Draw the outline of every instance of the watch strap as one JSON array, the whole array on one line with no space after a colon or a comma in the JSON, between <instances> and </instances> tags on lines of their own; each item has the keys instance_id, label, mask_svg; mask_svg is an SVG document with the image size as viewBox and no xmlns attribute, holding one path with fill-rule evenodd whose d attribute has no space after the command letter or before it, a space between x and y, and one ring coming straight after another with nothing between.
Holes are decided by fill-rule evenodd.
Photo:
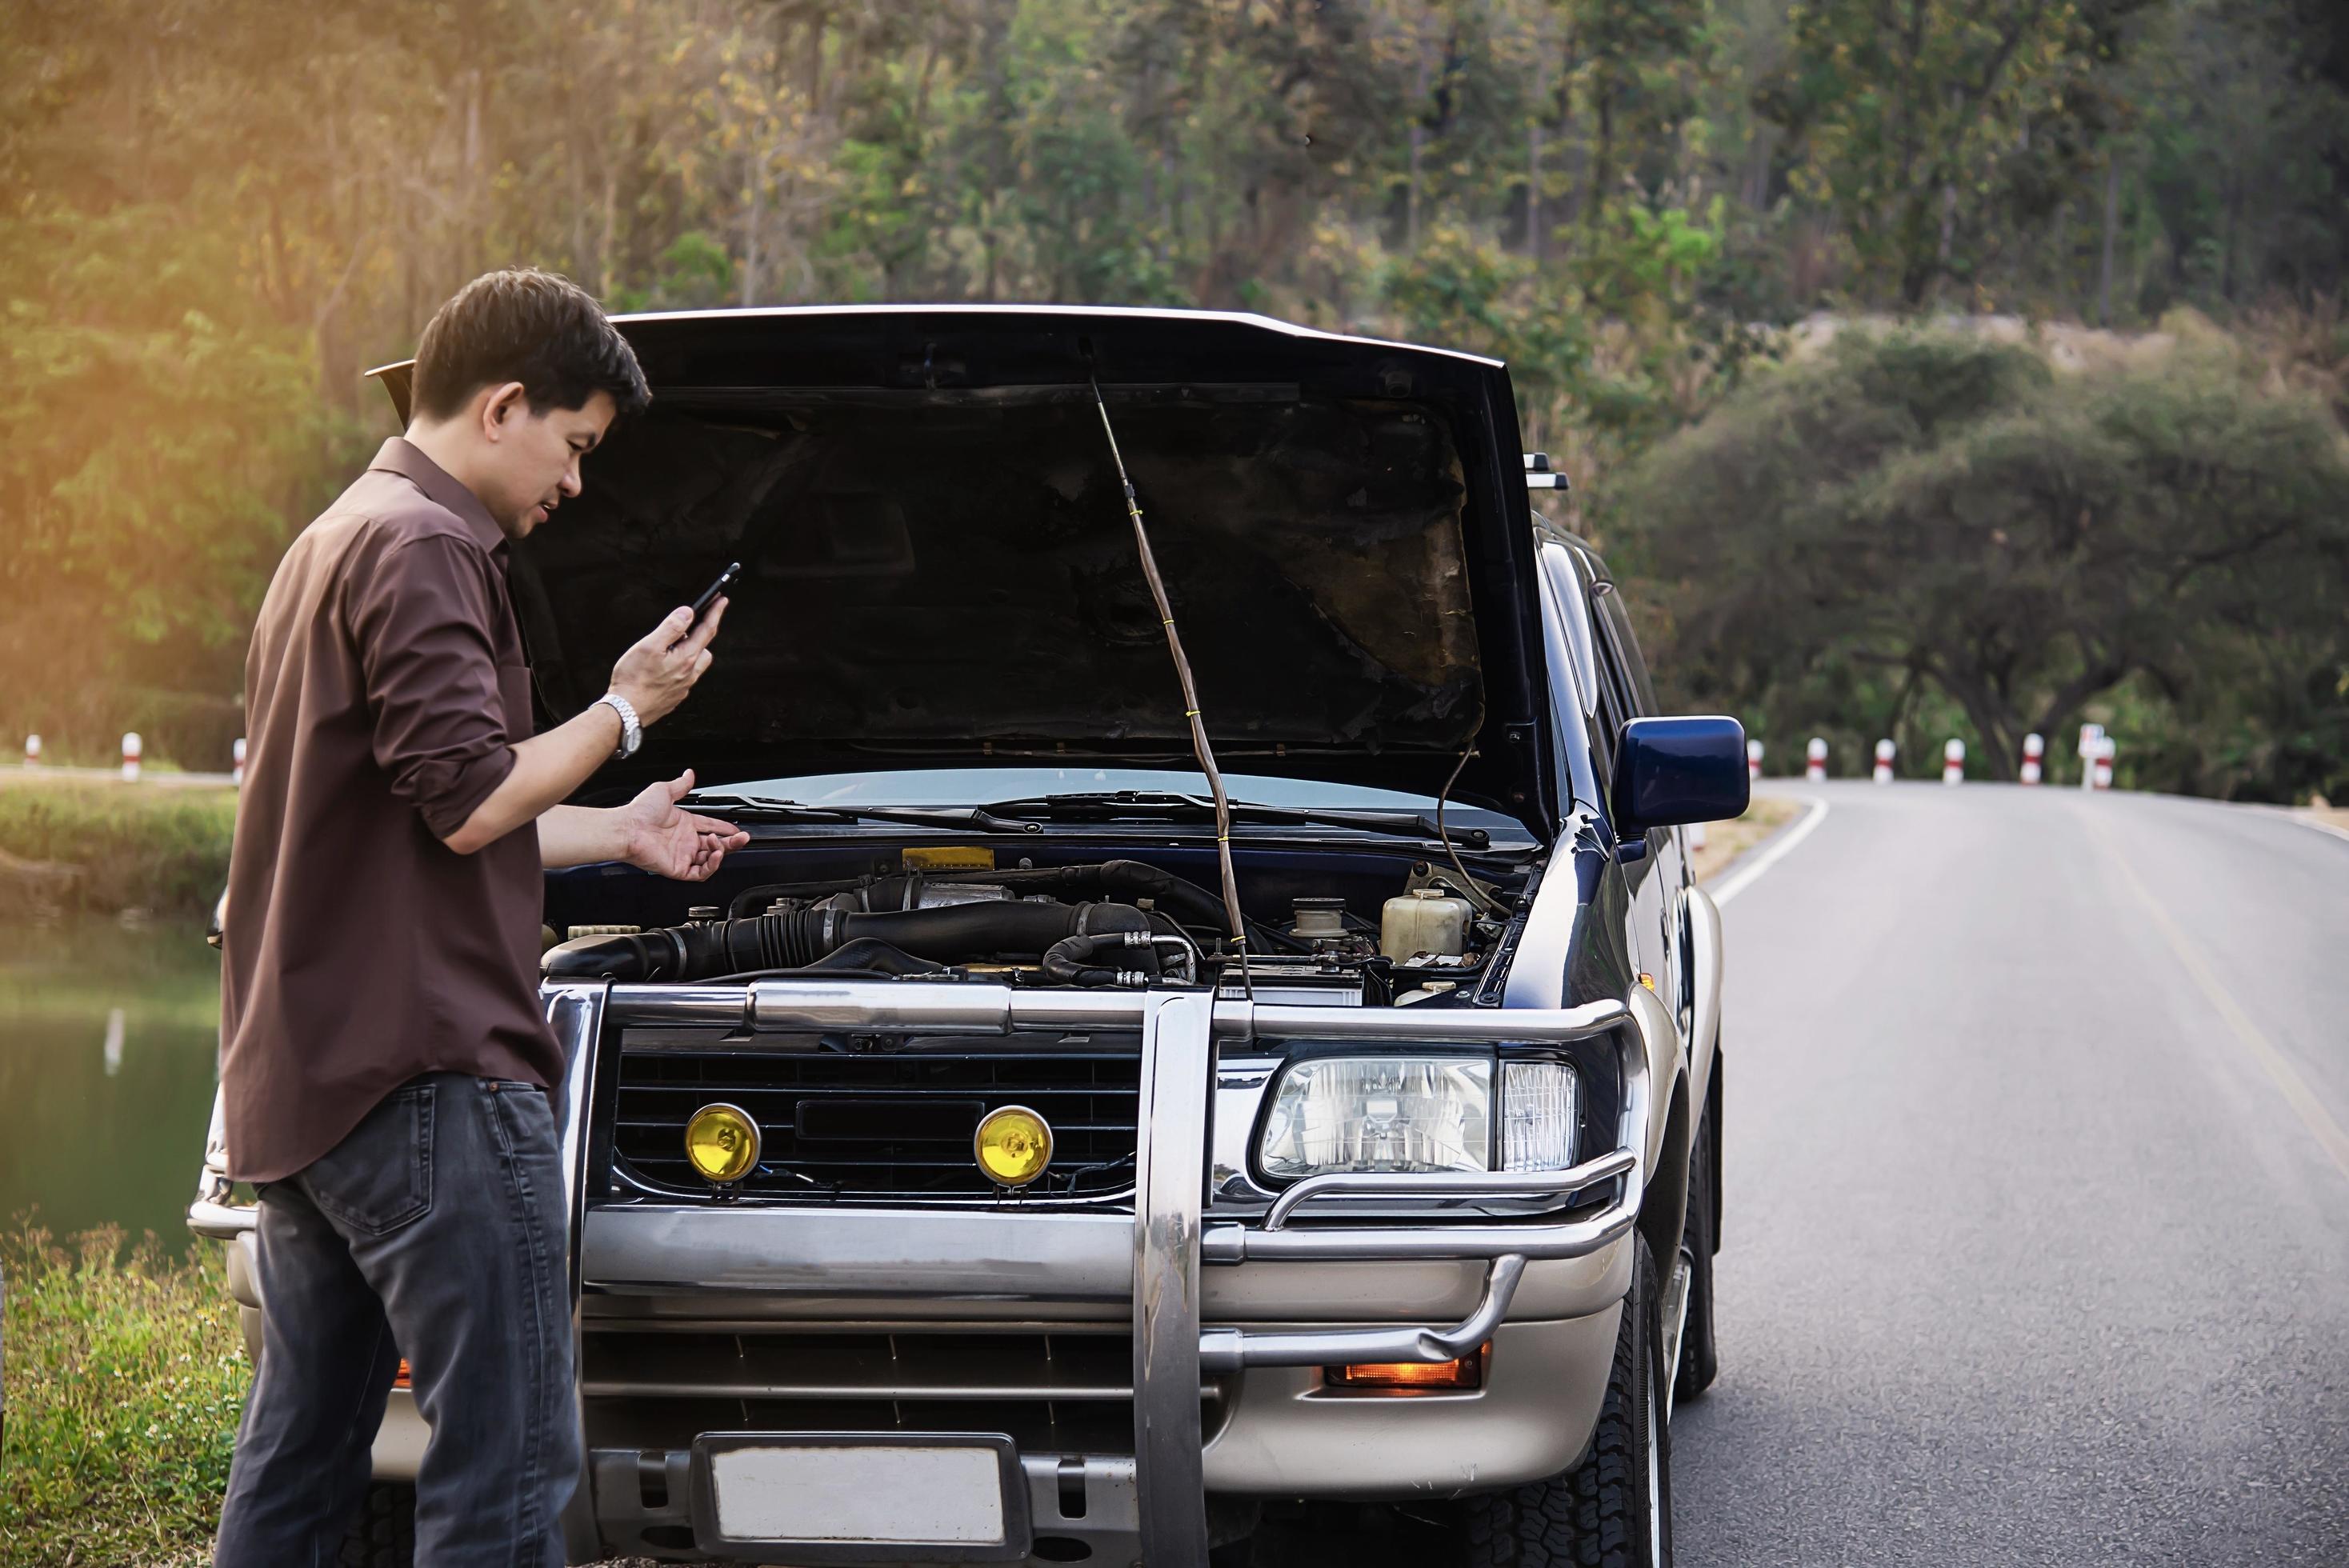
<instances>
[{"instance_id":1,"label":"watch strap","mask_svg":"<svg viewBox=\"0 0 2349 1568\"><path fill-rule=\"evenodd\" d=\"M635 709L626 697L615 691L606 693L596 700L599 704L610 707L620 719L622 726L622 739L615 753L616 758L625 759L633 757L641 745L642 727Z\"/></svg>"}]
</instances>

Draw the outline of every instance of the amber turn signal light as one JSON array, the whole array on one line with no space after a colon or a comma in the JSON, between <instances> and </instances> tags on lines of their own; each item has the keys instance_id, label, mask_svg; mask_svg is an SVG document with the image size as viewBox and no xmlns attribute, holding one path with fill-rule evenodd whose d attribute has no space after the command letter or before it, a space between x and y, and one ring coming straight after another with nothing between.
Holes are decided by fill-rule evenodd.
<instances>
[{"instance_id":1,"label":"amber turn signal light","mask_svg":"<svg viewBox=\"0 0 2349 1568\"><path fill-rule=\"evenodd\" d=\"M1476 1389L1482 1387L1485 1358L1490 1348L1489 1342L1471 1357L1442 1362L1371 1363L1329 1366L1323 1368L1327 1387L1386 1390L1441 1389L1449 1390Z\"/></svg>"}]
</instances>

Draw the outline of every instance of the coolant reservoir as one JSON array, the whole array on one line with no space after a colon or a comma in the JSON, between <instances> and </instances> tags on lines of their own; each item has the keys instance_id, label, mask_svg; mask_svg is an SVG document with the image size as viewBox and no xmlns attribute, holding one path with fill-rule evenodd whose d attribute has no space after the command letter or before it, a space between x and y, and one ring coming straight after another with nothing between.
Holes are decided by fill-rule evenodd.
<instances>
[{"instance_id":1,"label":"coolant reservoir","mask_svg":"<svg viewBox=\"0 0 2349 1568\"><path fill-rule=\"evenodd\" d=\"M1400 962L1422 954L1459 957L1464 952L1466 929L1472 910L1465 900L1434 888L1423 888L1387 900L1383 907L1381 932L1381 954Z\"/></svg>"}]
</instances>

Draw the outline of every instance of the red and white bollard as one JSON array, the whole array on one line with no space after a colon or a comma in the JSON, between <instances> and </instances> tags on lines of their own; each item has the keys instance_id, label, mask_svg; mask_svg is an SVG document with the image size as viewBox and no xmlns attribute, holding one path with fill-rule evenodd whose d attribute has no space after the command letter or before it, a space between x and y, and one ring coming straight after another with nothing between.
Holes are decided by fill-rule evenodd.
<instances>
[{"instance_id":1,"label":"red and white bollard","mask_svg":"<svg viewBox=\"0 0 2349 1568\"><path fill-rule=\"evenodd\" d=\"M2042 783L2044 738L2037 733L2030 733L2023 739L2020 781L2023 785L2034 786Z\"/></svg>"},{"instance_id":2,"label":"red and white bollard","mask_svg":"<svg viewBox=\"0 0 2349 1568\"><path fill-rule=\"evenodd\" d=\"M240 737L235 739L233 746L233 765L231 776L233 785L241 787L243 780L248 750L247 738Z\"/></svg>"},{"instance_id":3,"label":"red and white bollard","mask_svg":"<svg viewBox=\"0 0 2349 1568\"><path fill-rule=\"evenodd\" d=\"M2098 755L2092 766L2093 787L2097 789L2112 789L2114 759L2116 750L2116 742L2108 735L2101 738Z\"/></svg>"},{"instance_id":4,"label":"red and white bollard","mask_svg":"<svg viewBox=\"0 0 2349 1568\"><path fill-rule=\"evenodd\" d=\"M26 735L25 744L24 760L26 767L36 767L39 765L42 754L42 738L37 733Z\"/></svg>"},{"instance_id":5,"label":"red and white bollard","mask_svg":"<svg viewBox=\"0 0 2349 1568\"><path fill-rule=\"evenodd\" d=\"M1822 738L1814 737L1807 742L1806 777L1808 781L1823 781L1826 775L1827 742Z\"/></svg>"},{"instance_id":6,"label":"red and white bollard","mask_svg":"<svg viewBox=\"0 0 2349 1568\"><path fill-rule=\"evenodd\" d=\"M1893 779L1893 764L1896 752L1894 740L1884 738L1876 743L1873 781L1878 784L1889 784Z\"/></svg>"},{"instance_id":7,"label":"red and white bollard","mask_svg":"<svg viewBox=\"0 0 2349 1568\"><path fill-rule=\"evenodd\" d=\"M1750 781L1761 779L1764 743L1757 739L1749 739L1746 748Z\"/></svg>"},{"instance_id":8,"label":"red and white bollard","mask_svg":"<svg viewBox=\"0 0 2349 1568\"><path fill-rule=\"evenodd\" d=\"M2091 791L2095 787L2097 759L2101 754L2105 735L2102 726L2093 723L2082 723L2079 734L2078 753L2083 764L2081 789Z\"/></svg>"},{"instance_id":9,"label":"red and white bollard","mask_svg":"<svg viewBox=\"0 0 2349 1568\"><path fill-rule=\"evenodd\" d=\"M121 778L124 782L136 782L140 779L142 746L141 738L137 732L125 732L121 744Z\"/></svg>"},{"instance_id":10,"label":"red and white bollard","mask_svg":"<svg viewBox=\"0 0 2349 1568\"><path fill-rule=\"evenodd\" d=\"M1942 781L1944 785L1957 785L1962 783L1964 776L1965 744L1961 738L1951 738L1945 743Z\"/></svg>"}]
</instances>

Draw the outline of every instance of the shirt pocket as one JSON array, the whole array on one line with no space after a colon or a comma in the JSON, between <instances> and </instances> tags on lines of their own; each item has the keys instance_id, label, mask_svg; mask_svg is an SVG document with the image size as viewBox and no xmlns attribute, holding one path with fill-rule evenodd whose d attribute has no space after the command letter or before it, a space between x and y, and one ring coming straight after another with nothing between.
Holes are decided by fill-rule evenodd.
<instances>
[{"instance_id":1,"label":"shirt pocket","mask_svg":"<svg viewBox=\"0 0 2349 1568\"><path fill-rule=\"evenodd\" d=\"M519 662L502 663L497 667L497 677L503 714L504 732L508 744L517 743L535 735L531 672L527 664Z\"/></svg>"},{"instance_id":2,"label":"shirt pocket","mask_svg":"<svg viewBox=\"0 0 2349 1568\"><path fill-rule=\"evenodd\" d=\"M431 1173L436 1083L429 1078L407 1084L388 1095L341 1142L302 1172L302 1180L316 1206L341 1227L368 1236L383 1236L429 1213L432 1196Z\"/></svg>"}]
</instances>

